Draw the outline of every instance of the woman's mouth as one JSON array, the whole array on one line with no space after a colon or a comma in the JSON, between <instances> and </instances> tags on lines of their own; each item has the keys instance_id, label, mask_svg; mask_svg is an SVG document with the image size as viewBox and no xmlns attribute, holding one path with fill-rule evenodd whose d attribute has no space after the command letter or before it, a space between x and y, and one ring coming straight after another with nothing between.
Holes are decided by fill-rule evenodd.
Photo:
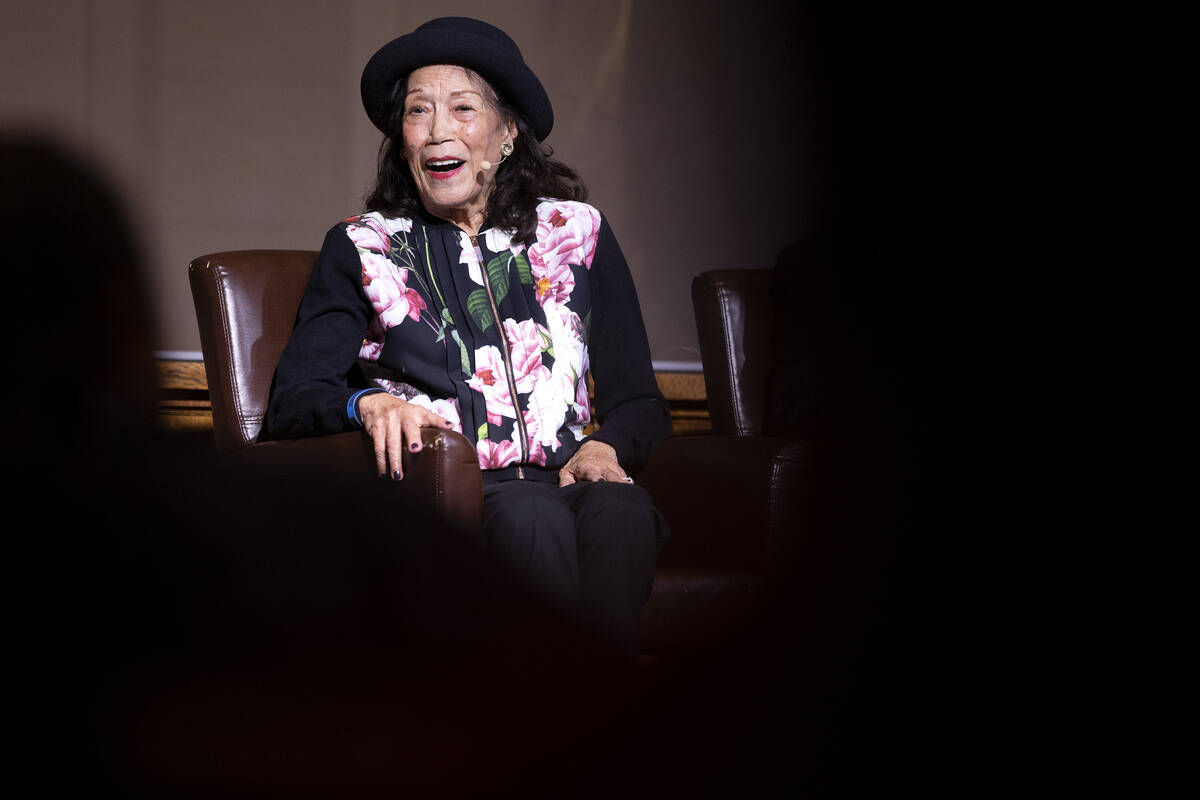
<instances>
[{"instance_id":1,"label":"woman's mouth","mask_svg":"<svg viewBox=\"0 0 1200 800\"><path fill-rule=\"evenodd\" d=\"M431 177L437 180L446 180L458 173L466 162L462 160L450 158L438 158L436 159L430 159L425 162L424 167Z\"/></svg>"}]
</instances>

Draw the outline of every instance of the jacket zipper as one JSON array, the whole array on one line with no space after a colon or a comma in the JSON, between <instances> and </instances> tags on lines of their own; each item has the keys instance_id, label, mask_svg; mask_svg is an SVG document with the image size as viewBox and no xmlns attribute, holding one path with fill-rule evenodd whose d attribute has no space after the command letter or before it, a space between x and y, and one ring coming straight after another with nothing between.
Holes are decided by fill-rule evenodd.
<instances>
[{"instance_id":1,"label":"jacket zipper","mask_svg":"<svg viewBox=\"0 0 1200 800\"><path fill-rule=\"evenodd\" d=\"M471 234L470 239L474 248L476 257L480 266L484 285L489 303L501 342L501 350L506 370L506 376L516 416L516 424L520 435L521 443L520 447L521 459L517 466L517 476L520 480L525 478L522 464L528 461L528 438L523 419L523 414L518 401L517 389L508 347L501 325L497 306L495 302L490 283L484 264L483 255L477 241L477 237Z\"/></svg>"}]
</instances>

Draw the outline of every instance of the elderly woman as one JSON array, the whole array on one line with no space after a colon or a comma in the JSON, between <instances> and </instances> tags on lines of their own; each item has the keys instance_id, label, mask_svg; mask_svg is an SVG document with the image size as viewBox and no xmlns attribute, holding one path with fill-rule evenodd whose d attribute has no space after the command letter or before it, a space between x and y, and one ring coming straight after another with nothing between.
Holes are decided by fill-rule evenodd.
<instances>
[{"instance_id":1,"label":"elderly woman","mask_svg":"<svg viewBox=\"0 0 1200 800\"><path fill-rule=\"evenodd\" d=\"M360 86L367 115L384 134L376 185L366 201L367 213L344 220L328 232L276 377L265 425L268 436L291 437L363 429L372 437L380 475L402 480L402 451L420 451L422 426L455 430L474 443L484 478L483 546L496 560L560 609L587 624L630 656L637 653L638 620L667 528L650 499L629 477L670 430L668 409L653 377L648 344L631 275L607 220L589 204L582 181L541 144L553 127L550 99L511 38L478 19L437 18L383 46L367 63ZM593 377L595 406L589 403L587 373ZM585 437L594 415L603 424Z\"/></svg>"}]
</instances>

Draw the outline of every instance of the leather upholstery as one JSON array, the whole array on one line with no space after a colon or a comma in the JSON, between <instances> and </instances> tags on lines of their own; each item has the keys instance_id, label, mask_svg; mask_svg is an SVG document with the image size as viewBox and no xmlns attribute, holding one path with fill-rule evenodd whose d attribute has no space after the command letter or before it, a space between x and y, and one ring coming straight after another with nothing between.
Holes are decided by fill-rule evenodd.
<instances>
[{"instance_id":1,"label":"leather upholstery","mask_svg":"<svg viewBox=\"0 0 1200 800\"><path fill-rule=\"evenodd\" d=\"M776 546L772 543L790 534L794 516L784 498L799 493L811 454L807 442L785 438L722 436L674 437L661 444L637 481L651 492L674 532L659 561L662 566L698 566L744 570L766 575Z\"/></svg>"},{"instance_id":2,"label":"leather upholstery","mask_svg":"<svg viewBox=\"0 0 1200 800\"><path fill-rule=\"evenodd\" d=\"M801 539L815 534L810 523L815 450L811 442L795 437L761 436L772 356L769 269L707 271L693 279L692 290L713 435L671 437L659 446L638 476L638 483L650 491L673 533L660 554L654 591L643 612L644 646L649 650L702 646L724 647L738 631L752 631L778 593L777 588L797 574L795 563L813 551Z\"/></svg>"},{"instance_id":3,"label":"leather upholstery","mask_svg":"<svg viewBox=\"0 0 1200 800\"><path fill-rule=\"evenodd\" d=\"M711 646L724 642L724 632L737 630L765 599L765 582L760 574L742 570L687 567L661 567L657 570L652 595L642 610L641 623L642 650L648 652L661 653L694 646L699 641Z\"/></svg>"},{"instance_id":4,"label":"leather upholstery","mask_svg":"<svg viewBox=\"0 0 1200 800\"><path fill-rule=\"evenodd\" d=\"M431 429L421 429L423 449L419 454L403 453L404 479L399 482L386 481L396 496L397 507L419 507L426 510L432 518L442 521L463 532L477 530L481 522L482 502L482 476L474 449L466 439L459 434ZM373 442L364 432L349 432L327 436L262 442L246 448L226 457L227 463L267 473L282 481L293 475L300 477L320 471L325 474L347 476L352 481L370 480L376 469Z\"/></svg>"},{"instance_id":5,"label":"leather upholstery","mask_svg":"<svg viewBox=\"0 0 1200 800\"><path fill-rule=\"evenodd\" d=\"M288 340L317 253L312 251L250 250L209 254L193 260L188 270L197 316L213 415L213 428L218 452L233 466L267 470L278 477L317 467L347 475L352 482L376 475L374 451L370 437L360 432L285 441L256 442L264 419L275 369ZM466 530L478 528L482 513L482 477L473 447L460 433L423 429L424 448L419 454L404 453L404 480L394 483L399 502L416 504L446 522Z\"/></svg>"},{"instance_id":6,"label":"leather upholstery","mask_svg":"<svg viewBox=\"0 0 1200 800\"><path fill-rule=\"evenodd\" d=\"M765 409L766 388L772 357L770 337L772 316L768 293L771 269L732 269L706 272L693 279L692 294L713 434L748 436L762 434Z\"/></svg>"},{"instance_id":7,"label":"leather upholstery","mask_svg":"<svg viewBox=\"0 0 1200 800\"><path fill-rule=\"evenodd\" d=\"M254 443L263 425L273 374L295 323L295 316L317 253L310 251L249 250L211 254L194 259L189 266L189 278L198 320L214 422L214 432L219 453L226 454Z\"/></svg>"}]
</instances>

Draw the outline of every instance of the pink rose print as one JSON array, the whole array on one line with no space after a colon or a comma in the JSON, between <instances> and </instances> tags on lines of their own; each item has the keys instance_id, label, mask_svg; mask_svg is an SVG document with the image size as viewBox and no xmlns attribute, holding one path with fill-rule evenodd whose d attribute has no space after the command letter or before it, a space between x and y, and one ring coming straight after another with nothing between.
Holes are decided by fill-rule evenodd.
<instances>
[{"instance_id":1,"label":"pink rose print","mask_svg":"<svg viewBox=\"0 0 1200 800\"><path fill-rule=\"evenodd\" d=\"M406 287L404 293L404 297L409 307L408 316L415 321L419 320L420 312L426 309L427 305L421 297L415 290Z\"/></svg>"},{"instance_id":2,"label":"pink rose print","mask_svg":"<svg viewBox=\"0 0 1200 800\"><path fill-rule=\"evenodd\" d=\"M548 337L550 333L530 319L519 323L508 318L504 323L505 334L510 346L510 352L517 390L520 394L532 391L534 383L541 378L544 372L548 378L549 371L542 364L542 352L545 340L543 334Z\"/></svg>"},{"instance_id":3,"label":"pink rose print","mask_svg":"<svg viewBox=\"0 0 1200 800\"><path fill-rule=\"evenodd\" d=\"M498 228L492 228L485 232L484 237L485 244L488 250L499 255L504 249L508 249L514 256L518 255L524 251L524 245L520 243L513 244L511 240L512 233Z\"/></svg>"},{"instance_id":4,"label":"pink rose print","mask_svg":"<svg viewBox=\"0 0 1200 800\"><path fill-rule=\"evenodd\" d=\"M537 210L539 218L536 235L536 242L527 249L532 271L537 275L553 280L563 265L582 265L589 269L592 263L601 220L599 212L587 204L575 202L541 203Z\"/></svg>"},{"instance_id":5,"label":"pink rose print","mask_svg":"<svg viewBox=\"0 0 1200 800\"><path fill-rule=\"evenodd\" d=\"M581 377L576 383L575 410L578 423L586 423L590 421L590 402L588 394L586 379Z\"/></svg>"},{"instance_id":6,"label":"pink rose print","mask_svg":"<svg viewBox=\"0 0 1200 800\"><path fill-rule=\"evenodd\" d=\"M528 462L545 467L546 461L546 455L542 444L541 433L543 422L539 414L528 408L523 415L524 425L527 437ZM514 438L521 436L519 428L514 431Z\"/></svg>"},{"instance_id":7,"label":"pink rose print","mask_svg":"<svg viewBox=\"0 0 1200 800\"><path fill-rule=\"evenodd\" d=\"M475 356L475 373L466 381L472 390L479 392L484 396L488 423L495 425L500 425L503 417L516 418L516 411L509 389L503 358L498 348L490 344L477 350Z\"/></svg>"},{"instance_id":8,"label":"pink rose print","mask_svg":"<svg viewBox=\"0 0 1200 800\"><path fill-rule=\"evenodd\" d=\"M576 393L567 373L558 373L539 381L529 396L527 410L524 416L529 434L531 449L536 446L548 446L556 452L560 444L556 434L564 424L569 401Z\"/></svg>"},{"instance_id":9,"label":"pink rose print","mask_svg":"<svg viewBox=\"0 0 1200 800\"><path fill-rule=\"evenodd\" d=\"M544 308L548 329L554 353L556 373L564 366L569 368L575 377L582 375L587 371L587 353L583 338L583 328L577 314L566 307L548 303Z\"/></svg>"},{"instance_id":10,"label":"pink rose print","mask_svg":"<svg viewBox=\"0 0 1200 800\"><path fill-rule=\"evenodd\" d=\"M402 323L406 316L416 322L427 305L416 291L405 286L408 270L395 268L391 261L370 251L360 253L364 290L385 330Z\"/></svg>"},{"instance_id":11,"label":"pink rose print","mask_svg":"<svg viewBox=\"0 0 1200 800\"><path fill-rule=\"evenodd\" d=\"M460 237L460 255L459 264L467 264L469 277L476 283L481 286L483 285L483 276L481 267L478 259L476 255L475 246L471 241L469 235L463 232Z\"/></svg>"},{"instance_id":12,"label":"pink rose print","mask_svg":"<svg viewBox=\"0 0 1200 800\"><path fill-rule=\"evenodd\" d=\"M514 441L494 442L487 440L483 440L477 443L477 455L481 469L498 469L518 460L520 456L520 450Z\"/></svg>"},{"instance_id":13,"label":"pink rose print","mask_svg":"<svg viewBox=\"0 0 1200 800\"><path fill-rule=\"evenodd\" d=\"M452 398L431 400L426 394L418 394L407 401L413 404L420 406L437 414L451 423L455 431L462 433L462 424L456 399Z\"/></svg>"},{"instance_id":14,"label":"pink rose print","mask_svg":"<svg viewBox=\"0 0 1200 800\"><path fill-rule=\"evenodd\" d=\"M396 268L390 260L376 253L368 252L360 254L364 288L373 282L383 278L390 278L404 282L407 277L407 270Z\"/></svg>"},{"instance_id":15,"label":"pink rose print","mask_svg":"<svg viewBox=\"0 0 1200 800\"><path fill-rule=\"evenodd\" d=\"M357 248L385 254L390 251L390 240L387 234L375 221L368 217L363 217L358 221L362 224L350 225L346 228L347 234Z\"/></svg>"},{"instance_id":16,"label":"pink rose print","mask_svg":"<svg viewBox=\"0 0 1200 800\"><path fill-rule=\"evenodd\" d=\"M385 334L377 319L371 320L360 347L359 358L373 363L377 362L383 348Z\"/></svg>"},{"instance_id":17,"label":"pink rose print","mask_svg":"<svg viewBox=\"0 0 1200 800\"><path fill-rule=\"evenodd\" d=\"M364 338L359 352L359 358L372 362L377 362L383 347L383 343Z\"/></svg>"},{"instance_id":18,"label":"pink rose print","mask_svg":"<svg viewBox=\"0 0 1200 800\"><path fill-rule=\"evenodd\" d=\"M554 265L547 265L539 261L531 261L531 269L534 279L537 301L544 306L549 302L564 304L569 301L570 296L575 284L574 277L570 264L564 261Z\"/></svg>"}]
</instances>

